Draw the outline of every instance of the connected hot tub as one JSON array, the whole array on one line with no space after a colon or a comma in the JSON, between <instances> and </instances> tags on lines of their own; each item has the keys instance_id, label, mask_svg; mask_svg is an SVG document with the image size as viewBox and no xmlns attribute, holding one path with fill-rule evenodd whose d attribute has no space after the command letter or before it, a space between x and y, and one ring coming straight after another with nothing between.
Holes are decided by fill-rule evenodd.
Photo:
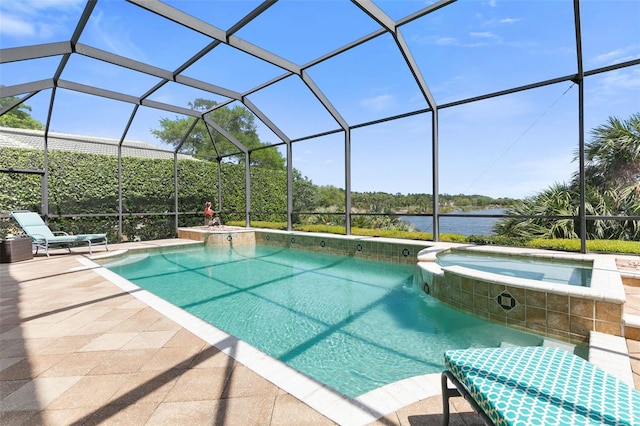
<instances>
[{"instance_id":1,"label":"connected hot tub","mask_svg":"<svg viewBox=\"0 0 640 426\"><path fill-rule=\"evenodd\" d=\"M591 330L618 336L623 336L623 308L625 293L620 274L612 257L523 249L487 247L431 247L419 253L418 257L423 289L434 297L459 309L503 324L576 343L587 343Z\"/></svg>"},{"instance_id":2,"label":"connected hot tub","mask_svg":"<svg viewBox=\"0 0 640 426\"><path fill-rule=\"evenodd\" d=\"M460 266L471 269L509 277L515 277L550 283L586 287L590 287L593 268L593 260L556 259L538 256L524 256L477 252L468 250L447 250L436 255L437 262L441 267L454 266Z\"/></svg>"}]
</instances>

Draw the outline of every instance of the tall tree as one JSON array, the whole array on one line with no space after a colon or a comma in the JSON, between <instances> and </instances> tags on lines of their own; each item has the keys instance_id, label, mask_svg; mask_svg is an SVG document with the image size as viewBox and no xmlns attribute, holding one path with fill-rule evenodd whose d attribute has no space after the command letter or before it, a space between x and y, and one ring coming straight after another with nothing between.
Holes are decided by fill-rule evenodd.
<instances>
[{"instance_id":1,"label":"tall tree","mask_svg":"<svg viewBox=\"0 0 640 426\"><path fill-rule=\"evenodd\" d=\"M345 190L337 187L333 185L324 185L317 188L318 192L319 201L318 203L320 207L330 207L335 206L339 208L343 212L345 203Z\"/></svg>"},{"instance_id":2,"label":"tall tree","mask_svg":"<svg viewBox=\"0 0 640 426\"><path fill-rule=\"evenodd\" d=\"M302 175L297 169L293 169L292 175L293 197L293 210L296 212L308 212L312 211L317 207L319 198L318 191L318 187L307 177Z\"/></svg>"},{"instance_id":3,"label":"tall tree","mask_svg":"<svg viewBox=\"0 0 640 426\"><path fill-rule=\"evenodd\" d=\"M31 107L23 103L21 103L0 117L0 125L6 127L27 129L40 130L45 129L42 123L32 117L30 113ZM0 98L0 109L3 109L19 100L17 97L7 97L3 98Z\"/></svg>"},{"instance_id":4,"label":"tall tree","mask_svg":"<svg viewBox=\"0 0 640 426\"><path fill-rule=\"evenodd\" d=\"M632 115L626 122L610 116L607 123L592 130L591 134L592 138L585 146L585 176L588 184L601 190L612 189L622 189L631 185L640 188L640 113ZM577 185L579 176L575 172L573 185ZM577 152L573 161L578 159Z\"/></svg>"},{"instance_id":5,"label":"tall tree","mask_svg":"<svg viewBox=\"0 0 640 426\"><path fill-rule=\"evenodd\" d=\"M592 130L590 141L585 144L585 214L596 216L640 216L640 113L636 113L625 121L610 117L607 123ZM517 203L508 213L513 214L533 216L579 216L579 175L577 171L569 184L556 184L534 196ZM493 230L499 235L533 238L577 238L579 234L579 221L572 219L553 219L535 218L523 220L514 218L499 221ZM618 239L640 241L640 225L638 221L628 220L624 221L588 220L586 232L588 239Z\"/></svg>"},{"instance_id":6,"label":"tall tree","mask_svg":"<svg viewBox=\"0 0 640 426\"><path fill-rule=\"evenodd\" d=\"M260 141L253 114L247 109L238 105L233 107L220 107L209 113L209 117L244 146L251 151L250 160L251 165L280 170L284 169L285 160L278 150L274 148L258 149L269 145ZM200 158L207 159L227 156L237 163L244 163L246 159L241 150L234 145L221 134L205 124L203 120L199 120L195 127L188 136L181 148L181 152L188 153ZM159 121L161 129L151 130L154 135L169 145L177 146L187 133L193 122L194 117L182 118L177 117L174 119L164 118ZM218 105L215 101L199 98L188 104L190 109L203 112L208 110Z\"/></svg>"}]
</instances>

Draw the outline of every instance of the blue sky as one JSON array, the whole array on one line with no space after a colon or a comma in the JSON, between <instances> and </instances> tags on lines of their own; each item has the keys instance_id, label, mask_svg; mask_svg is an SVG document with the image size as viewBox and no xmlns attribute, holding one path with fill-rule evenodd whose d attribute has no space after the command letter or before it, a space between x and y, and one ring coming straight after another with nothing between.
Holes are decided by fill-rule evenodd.
<instances>
[{"instance_id":1,"label":"blue sky","mask_svg":"<svg viewBox=\"0 0 640 426\"><path fill-rule=\"evenodd\" d=\"M438 106L484 94L576 73L572 1L567 0L461 0L399 28ZM578 86L568 81L544 87L440 110L439 141L440 193L518 197L530 196L556 182L567 181L578 166L572 159L578 145ZM392 37L388 33L306 70L310 76L350 126L428 107ZM378 29L378 24L350 2L334 0L282 0L234 35L300 66ZM357 191L382 191L392 193L431 193L431 115L424 114L352 130L352 190ZM79 42L172 71L213 40L154 15L133 4L118 0L99 0ZM581 2L584 69L590 70L640 58L640 2L633 0L585 0ZM0 1L0 48L7 48L69 40L86 2L73 0L25 1ZM340 128L296 75L248 96L291 140ZM57 90L51 131L119 138L132 111L132 105L65 90ZM586 132L613 116L624 119L640 111L640 65L584 79ZM182 74L242 93L284 73L282 69L222 44L190 67ZM341 133L293 143L293 166L318 185L345 186L344 138ZM60 78L140 97L157 83L159 79L80 56L73 54ZM249 1L205 1L173 0L166 3L225 31L260 3ZM0 65L0 83L9 86L52 77L60 61L60 56ZM158 128L161 117L175 118L176 114L142 106L126 138L160 144L149 131ZM149 98L183 107L198 96L223 102L225 98L170 82ZM387 0L374 3L396 21L433 3L419 0ZM45 121L51 93L48 89L28 100L34 118ZM263 125L258 125L261 141L274 143L280 140Z\"/></svg>"}]
</instances>

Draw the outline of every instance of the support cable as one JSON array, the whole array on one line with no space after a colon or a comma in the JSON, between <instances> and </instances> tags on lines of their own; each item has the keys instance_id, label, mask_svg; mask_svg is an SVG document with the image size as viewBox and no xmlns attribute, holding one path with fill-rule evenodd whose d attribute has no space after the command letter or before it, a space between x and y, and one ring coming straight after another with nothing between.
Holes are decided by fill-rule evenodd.
<instances>
[{"instance_id":1,"label":"support cable","mask_svg":"<svg viewBox=\"0 0 640 426\"><path fill-rule=\"evenodd\" d=\"M508 151L512 148L546 115L576 84L574 81L571 86L564 91L561 95L544 110L541 115L537 118L514 140L492 163L461 193L466 193L491 169L505 156Z\"/></svg>"}]
</instances>

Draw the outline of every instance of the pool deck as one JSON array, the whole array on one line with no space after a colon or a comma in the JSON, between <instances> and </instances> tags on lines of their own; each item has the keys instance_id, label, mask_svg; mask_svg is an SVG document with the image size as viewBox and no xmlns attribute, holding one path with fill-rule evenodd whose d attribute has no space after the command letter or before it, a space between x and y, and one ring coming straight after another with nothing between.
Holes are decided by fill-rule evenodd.
<instances>
[{"instance_id":1,"label":"pool deck","mask_svg":"<svg viewBox=\"0 0 640 426\"><path fill-rule=\"evenodd\" d=\"M65 250L53 250L50 258L40 255L31 260L0 265L0 425L42 424L128 424L301 425L363 424L412 426L442 424L442 410L438 374L409 379L373 392L355 400L347 400L262 355L242 342L198 321L143 291L127 287L127 282L119 282L93 263L86 248L75 248L72 255ZM452 402L452 424L479 424L480 420L462 398L454 398ZM627 346L636 389L640 389L640 340L627 339ZM640 317L640 287L626 285L627 297L626 314ZM186 243L176 239L150 242L111 244L109 253L132 247L149 247ZM620 268L635 273L637 257L621 257ZM94 258L104 254L104 247L94 249Z\"/></svg>"}]
</instances>

